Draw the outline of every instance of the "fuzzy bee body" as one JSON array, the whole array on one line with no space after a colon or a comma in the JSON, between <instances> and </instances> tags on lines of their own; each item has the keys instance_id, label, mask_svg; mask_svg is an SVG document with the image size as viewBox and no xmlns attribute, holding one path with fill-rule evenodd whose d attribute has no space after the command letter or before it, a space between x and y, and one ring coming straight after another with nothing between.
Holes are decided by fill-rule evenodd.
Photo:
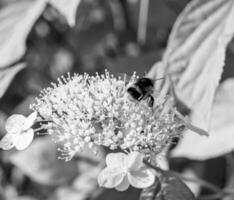
<instances>
[{"instance_id":1,"label":"fuzzy bee body","mask_svg":"<svg viewBox=\"0 0 234 200\"><path fill-rule=\"evenodd\" d=\"M127 91L130 96L133 100L139 101L143 100L147 100L148 102L149 107L153 107L154 103L154 99L152 95L153 94L154 86L154 80L153 80L149 78L143 77L138 79L137 80L137 81L127 89Z\"/></svg>"}]
</instances>

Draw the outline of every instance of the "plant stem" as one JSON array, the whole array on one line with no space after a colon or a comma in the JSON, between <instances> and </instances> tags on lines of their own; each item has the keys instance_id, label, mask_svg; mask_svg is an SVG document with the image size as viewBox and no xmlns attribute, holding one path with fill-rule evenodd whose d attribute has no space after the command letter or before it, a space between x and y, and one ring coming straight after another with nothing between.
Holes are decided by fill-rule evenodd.
<instances>
[{"instance_id":1,"label":"plant stem","mask_svg":"<svg viewBox=\"0 0 234 200\"><path fill-rule=\"evenodd\" d=\"M145 45L146 40L147 26L148 15L149 5L149 0L140 0L140 9L138 26L137 39L139 44L141 45Z\"/></svg>"}]
</instances>

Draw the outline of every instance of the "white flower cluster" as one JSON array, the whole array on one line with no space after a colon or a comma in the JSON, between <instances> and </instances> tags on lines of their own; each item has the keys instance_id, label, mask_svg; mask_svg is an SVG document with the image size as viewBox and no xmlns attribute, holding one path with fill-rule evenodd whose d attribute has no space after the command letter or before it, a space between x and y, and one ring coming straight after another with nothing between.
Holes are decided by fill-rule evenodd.
<instances>
[{"instance_id":1,"label":"white flower cluster","mask_svg":"<svg viewBox=\"0 0 234 200\"><path fill-rule=\"evenodd\" d=\"M179 137L181 133L180 129L182 125L181 120L176 117L172 109L165 109L165 102L166 97L162 98L154 96L155 103L153 108L149 107L146 101L133 101L127 92L127 88L133 84L137 78L135 74L127 81L120 78L115 78L106 71L104 75L90 76L86 74L82 75L75 75L72 77L63 78L59 79L57 85L53 84L52 87L45 90L41 93L40 98L36 98L36 103L30 107L37 112L42 121L48 121L48 124L44 125L48 132L53 137L56 142L62 142L63 146L63 153L66 160L70 159L87 144L95 150L96 145L106 146L112 150L117 149L121 149L125 151L135 151L146 154L159 153L164 147L170 143L172 138Z\"/></svg>"}]
</instances>

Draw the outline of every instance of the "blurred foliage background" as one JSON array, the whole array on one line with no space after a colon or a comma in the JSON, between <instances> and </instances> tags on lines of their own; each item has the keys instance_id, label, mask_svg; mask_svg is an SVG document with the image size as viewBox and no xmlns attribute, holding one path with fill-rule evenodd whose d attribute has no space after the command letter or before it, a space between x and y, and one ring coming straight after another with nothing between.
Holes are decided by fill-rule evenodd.
<instances>
[{"instance_id":1,"label":"blurred foliage background","mask_svg":"<svg viewBox=\"0 0 234 200\"><path fill-rule=\"evenodd\" d=\"M153 64L160 59L167 43L168 36L176 18L190 0L150 0L148 8L145 13L147 18L145 38L139 38L139 25L141 1L137 0L82 0L78 8L75 27L70 28L64 17L54 8L48 5L33 27L27 39L27 50L23 57L15 63L25 61L28 66L17 74L4 95L0 100L0 132L1 138L5 133L4 123L10 114L17 113L26 115L30 113L29 106L42 89L48 86L60 76L69 72L94 74L96 72L102 73L106 69L113 73L119 73L124 72L130 74L134 71L141 75L146 74ZM97 186L96 177L103 165L105 151L101 149L99 154L96 158L88 149L67 163L57 160L58 153L55 145L45 135L38 137L28 149L22 152L8 151L0 151L0 200L15 200L74 200L93 199L98 200L137 199L141 191L131 188L125 192L118 192L114 190L104 190ZM172 169L183 172L189 176L195 177L199 176L220 187L224 187L226 172L226 161L224 157L203 161L193 161L186 159L171 159L170 164ZM227 54L229 55L227 65L233 64L233 45L230 45ZM193 191L199 190L201 194L210 194L209 190L192 185ZM8 4L11 0L0 0L0 9ZM232 75L234 71L225 71L224 78Z\"/></svg>"}]
</instances>

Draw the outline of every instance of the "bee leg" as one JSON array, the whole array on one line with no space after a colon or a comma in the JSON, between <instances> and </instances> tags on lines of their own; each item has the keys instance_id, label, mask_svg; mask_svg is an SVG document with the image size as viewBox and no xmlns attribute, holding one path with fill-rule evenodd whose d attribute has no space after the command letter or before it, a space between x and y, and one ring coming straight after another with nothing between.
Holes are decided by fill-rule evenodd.
<instances>
[{"instance_id":1,"label":"bee leg","mask_svg":"<svg viewBox=\"0 0 234 200\"><path fill-rule=\"evenodd\" d=\"M150 95L149 94L147 101L148 101L148 105L149 107L153 107L154 103L154 98Z\"/></svg>"},{"instance_id":2,"label":"bee leg","mask_svg":"<svg viewBox=\"0 0 234 200\"><path fill-rule=\"evenodd\" d=\"M139 101L143 100L144 96L145 95L141 95L137 100Z\"/></svg>"}]
</instances>

